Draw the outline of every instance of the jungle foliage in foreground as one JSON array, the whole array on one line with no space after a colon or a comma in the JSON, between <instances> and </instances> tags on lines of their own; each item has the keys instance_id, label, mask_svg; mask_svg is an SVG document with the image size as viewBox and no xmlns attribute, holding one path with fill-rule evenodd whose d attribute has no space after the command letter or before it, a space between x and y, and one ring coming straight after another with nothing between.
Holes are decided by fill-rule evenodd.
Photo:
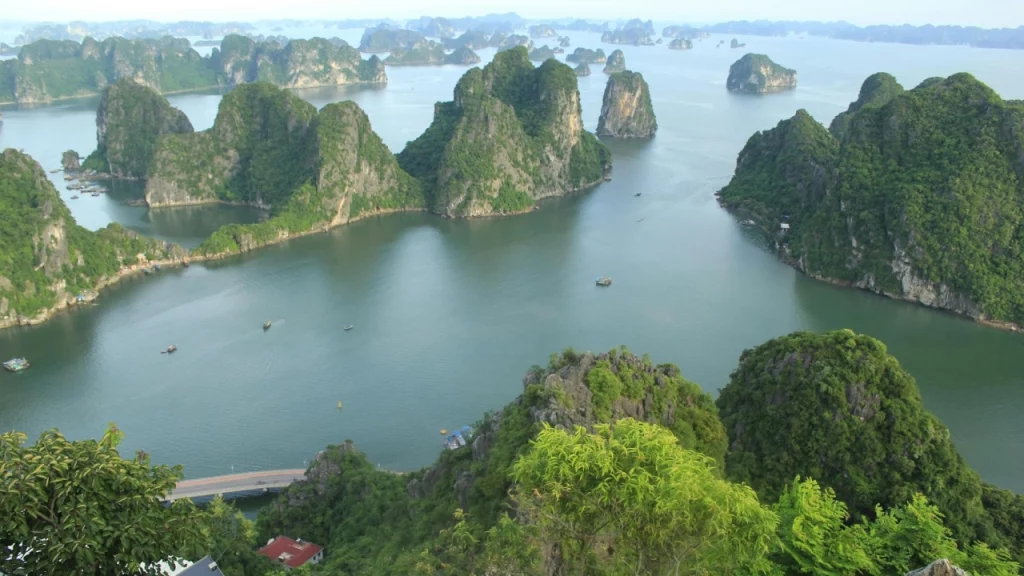
<instances>
[{"instance_id":1,"label":"jungle foliage in foreground","mask_svg":"<svg viewBox=\"0 0 1024 576\"><path fill-rule=\"evenodd\" d=\"M889 75L877 74L866 79L858 99L826 129L802 110L773 129L753 134L738 157L734 179L718 193L723 205L749 215L773 235L785 220L791 229L777 240L787 258L808 274L915 300L977 318L1024 323L1024 117L1024 103L1006 100L969 74L960 73L944 79L934 78L907 92Z\"/></svg>"}]
</instances>

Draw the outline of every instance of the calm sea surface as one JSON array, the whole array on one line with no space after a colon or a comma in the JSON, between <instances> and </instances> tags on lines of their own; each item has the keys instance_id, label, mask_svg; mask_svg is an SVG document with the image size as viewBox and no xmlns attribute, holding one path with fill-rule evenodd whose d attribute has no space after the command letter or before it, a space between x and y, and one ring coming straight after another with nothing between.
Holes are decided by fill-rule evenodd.
<instances>
[{"instance_id":1,"label":"calm sea surface","mask_svg":"<svg viewBox=\"0 0 1024 576\"><path fill-rule=\"evenodd\" d=\"M0 374L0 429L19 429L34 435L53 426L76 438L97 436L111 420L127 433L124 450L146 449L159 462L184 464L188 477L302 465L324 445L351 439L384 469L408 470L432 462L440 449L439 429L470 423L518 395L524 371L567 346L598 351L623 344L660 362L672 362L712 394L725 385L742 350L791 331L849 328L880 338L917 378L926 405L948 425L959 448L987 480L1024 492L1024 338L926 309L815 282L784 265L714 202L713 193L728 181L745 139L804 108L825 124L854 99L865 76L888 70L908 88L931 76L970 71L1006 98L1024 98L1024 51L856 43L816 39L740 37L748 47L800 72L797 91L760 98L737 96L724 90L728 66L745 51L715 48L715 36L682 53L659 47L623 47L629 68L642 72L650 84L661 131L651 142L608 142L615 154L614 180L586 194L547 202L539 212L507 218L454 222L419 213L371 219L233 259L126 282L105 292L98 305L60 316L41 327L0 331L0 357L28 356L34 368L20 375ZM351 98L367 111L376 131L396 153L430 124L434 101L447 100L464 67L390 68L387 89L321 89L298 92L317 107ZM108 195L67 201L79 223L94 229L115 221L150 235L192 246L223 223L255 221L260 213L245 209L213 207L151 211L125 203L141 194L138 185L122 185ZM95 146L95 98L34 108L5 108L0 147L24 148L49 170L58 166L61 151L73 147L85 155ZM213 125L219 93L171 96L199 130ZM585 125L595 129L606 77L597 68L580 82ZM573 33L573 45L612 50L593 34ZM614 287L599 290L592 281L601 274L614 277ZM360 30L325 31L357 43ZM172 357L158 352L172 342L180 348ZM52 175L65 199L70 197L58 173ZM326 34L323 30L292 31L290 35ZM260 325L269 318L274 327L264 334Z\"/></svg>"}]
</instances>

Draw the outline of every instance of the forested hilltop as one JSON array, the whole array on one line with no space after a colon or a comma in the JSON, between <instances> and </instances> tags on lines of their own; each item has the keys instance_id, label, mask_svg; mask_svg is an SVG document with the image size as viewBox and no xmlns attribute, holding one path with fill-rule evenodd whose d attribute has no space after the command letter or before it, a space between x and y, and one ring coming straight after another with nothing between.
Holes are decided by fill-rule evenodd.
<instances>
[{"instance_id":1,"label":"forested hilltop","mask_svg":"<svg viewBox=\"0 0 1024 576\"><path fill-rule=\"evenodd\" d=\"M802 110L773 129L752 135L738 158L735 176L718 194L721 204L754 219L776 242L783 257L807 275L949 310L984 322L1024 324L1024 129L1024 103L1004 100L971 75L962 73L945 78L933 78L906 92L890 75L876 74L866 80L858 99L826 129Z\"/></svg>"},{"instance_id":2,"label":"forested hilltop","mask_svg":"<svg viewBox=\"0 0 1024 576\"><path fill-rule=\"evenodd\" d=\"M52 575L54 565L80 573L138 573L117 565L211 554L228 576L258 576L281 573L254 552L257 546L281 534L325 545L325 560L307 574L568 576L714 574L793 576L857 576L900 575L944 557L977 576L1018 575L1024 535L1024 498L982 482L957 453L945 427L922 407L915 381L877 340L845 330L823 334L793 333L744 352L717 403L671 364L657 364L622 347L598 355L567 350L526 371L522 396L476 423L466 445L442 452L433 466L403 475L378 470L349 440L318 453L301 480L261 510L255 526L220 500L200 511L185 499L165 508L159 502L182 470L151 466L144 452L131 461L119 461L115 428L100 441L69 442L50 432L29 448L14 432L0 436L0 452L21 490L6 493L0 484L0 538L15 554L0 558L0 571ZM72 508L83 505L103 520L73 531L59 529ZM87 469L96 482L74 484L69 494L58 481ZM132 526L134 540L103 538L105 527L120 531ZM132 506L114 505L101 487L110 485ZM122 474L134 481L116 483Z\"/></svg>"},{"instance_id":3,"label":"forested hilltop","mask_svg":"<svg viewBox=\"0 0 1024 576\"><path fill-rule=\"evenodd\" d=\"M62 308L73 302L94 299L98 289L134 269L150 262L178 261L185 257L186 252L178 246L141 237L114 223L95 233L78 226L40 165L28 155L9 148L0 155L0 327L41 321L51 309Z\"/></svg>"},{"instance_id":4,"label":"forested hilltop","mask_svg":"<svg viewBox=\"0 0 1024 576\"><path fill-rule=\"evenodd\" d=\"M88 37L80 42L69 40L39 40L21 47L17 58L0 62L0 103L36 103L99 94L106 86L127 78L161 93L165 93L233 85L260 80L290 87L333 85L356 83L387 83L383 65L376 56L364 61L355 49L338 39L293 40L283 47L275 41L258 42L243 36L228 34L210 57L201 57L185 39L170 37L130 40L114 36L100 42Z\"/></svg>"}]
</instances>

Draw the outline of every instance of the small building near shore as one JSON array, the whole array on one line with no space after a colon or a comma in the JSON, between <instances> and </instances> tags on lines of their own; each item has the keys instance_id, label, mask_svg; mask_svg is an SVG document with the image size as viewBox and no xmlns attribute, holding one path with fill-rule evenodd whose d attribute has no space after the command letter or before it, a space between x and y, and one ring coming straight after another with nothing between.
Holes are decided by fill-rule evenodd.
<instances>
[{"instance_id":1,"label":"small building near shore","mask_svg":"<svg viewBox=\"0 0 1024 576\"><path fill-rule=\"evenodd\" d=\"M268 541L267 545L259 549L259 553L269 558L276 563L281 564L287 570L300 567L308 563L317 564L323 560L323 548L318 545L304 541L300 539L296 540L283 536Z\"/></svg>"}]
</instances>

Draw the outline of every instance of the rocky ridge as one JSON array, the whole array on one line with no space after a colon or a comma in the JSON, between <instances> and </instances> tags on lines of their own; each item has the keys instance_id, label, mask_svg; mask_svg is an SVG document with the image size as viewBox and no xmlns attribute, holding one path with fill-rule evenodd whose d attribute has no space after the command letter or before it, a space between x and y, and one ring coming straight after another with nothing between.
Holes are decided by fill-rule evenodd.
<instances>
[{"instance_id":1,"label":"rocky ridge","mask_svg":"<svg viewBox=\"0 0 1024 576\"><path fill-rule=\"evenodd\" d=\"M770 58L764 55L751 53L745 55L733 64L730 68L726 86L729 91L759 94L795 89L797 85L797 72L774 63Z\"/></svg>"},{"instance_id":2,"label":"rocky ridge","mask_svg":"<svg viewBox=\"0 0 1024 576\"><path fill-rule=\"evenodd\" d=\"M629 71L624 71L610 75L602 101L602 108L596 133L600 136L606 136L624 138L647 138L653 136L657 130L657 123L651 100L649 87L641 74Z\"/></svg>"}]
</instances>

